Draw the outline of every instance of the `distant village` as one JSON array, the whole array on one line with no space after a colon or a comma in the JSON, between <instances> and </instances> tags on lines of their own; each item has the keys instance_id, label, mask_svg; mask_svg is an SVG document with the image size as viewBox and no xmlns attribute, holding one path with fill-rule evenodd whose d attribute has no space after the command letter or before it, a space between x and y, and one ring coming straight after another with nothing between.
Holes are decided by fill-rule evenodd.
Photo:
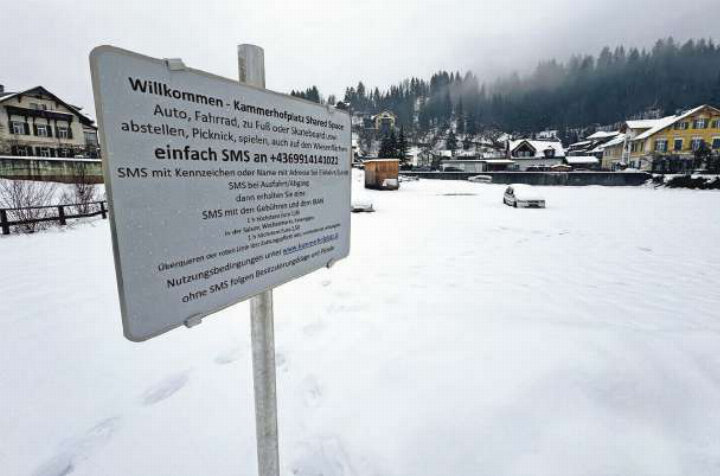
<instances>
[{"instance_id":1,"label":"distant village","mask_svg":"<svg viewBox=\"0 0 720 476\"><path fill-rule=\"evenodd\" d=\"M451 127L438 137L436 132L399 148L405 149L399 158L404 168L423 171L470 172L518 171L527 172L608 171L641 171L657 173L686 173L707 171L718 173L720 146L720 110L710 105L702 105L667 117L627 120L615 127L601 127L575 143L563 144L559 138L557 130L540 131L527 137L518 137L511 134L494 132L487 134L470 135L458 133ZM356 165L368 159L382 158L383 141L397 141L398 133L397 118L392 111L384 111L376 115L353 114L353 152Z\"/></svg>"},{"instance_id":2,"label":"distant village","mask_svg":"<svg viewBox=\"0 0 720 476\"><path fill-rule=\"evenodd\" d=\"M496 131L471 135L456 132L452 126L440 133L432 131L421 137L405 138L393 111L387 110L375 115L352 112L353 135L352 144L354 163L359 164L368 159L382 158L384 141L405 141L399 146L401 166L420 171L475 172L510 171L535 172L560 172L593 170L614 171L644 171L658 173L718 172L720 148L720 110L710 105L700 106L665 117L627 120L615 127L599 127L576 143L562 144L557 130L545 130L523 137ZM7 91L0 84L0 156L69 159L97 159L100 155L97 128L93 120L78 107L67 102L42 86L19 91Z\"/></svg>"}]
</instances>

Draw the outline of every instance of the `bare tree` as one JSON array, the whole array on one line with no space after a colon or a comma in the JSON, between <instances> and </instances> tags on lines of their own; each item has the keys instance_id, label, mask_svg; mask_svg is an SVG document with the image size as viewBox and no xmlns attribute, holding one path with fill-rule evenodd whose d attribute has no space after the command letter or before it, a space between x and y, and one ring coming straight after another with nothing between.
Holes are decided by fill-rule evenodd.
<instances>
[{"instance_id":1,"label":"bare tree","mask_svg":"<svg viewBox=\"0 0 720 476\"><path fill-rule=\"evenodd\" d=\"M93 206L92 203L100 199L97 186L89 172L87 164L80 162L76 162L72 185L69 190L65 190L61 198L61 204L73 204L73 211L77 214L88 214Z\"/></svg>"},{"instance_id":2,"label":"bare tree","mask_svg":"<svg viewBox=\"0 0 720 476\"><path fill-rule=\"evenodd\" d=\"M7 212L9 220L16 221L36 220L51 217L55 210L51 208L33 208L37 207L43 207L51 205L56 191L56 184L49 182L44 182L4 179L0 179L0 208L11 209ZM29 223L20 225L21 231L30 233L47 227L47 222Z\"/></svg>"}]
</instances>

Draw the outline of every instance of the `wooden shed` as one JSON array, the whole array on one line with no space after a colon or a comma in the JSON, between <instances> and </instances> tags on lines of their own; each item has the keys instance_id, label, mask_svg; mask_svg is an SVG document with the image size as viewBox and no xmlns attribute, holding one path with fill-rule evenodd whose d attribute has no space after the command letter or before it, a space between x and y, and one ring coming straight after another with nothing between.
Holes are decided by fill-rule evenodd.
<instances>
[{"instance_id":1,"label":"wooden shed","mask_svg":"<svg viewBox=\"0 0 720 476\"><path fill-rule=\"evenodd\" d=\"M399 187L399 159L372 159L364 161L365 179L365 188L384 190L397 190Z\"/></svg>"}]
</instances>

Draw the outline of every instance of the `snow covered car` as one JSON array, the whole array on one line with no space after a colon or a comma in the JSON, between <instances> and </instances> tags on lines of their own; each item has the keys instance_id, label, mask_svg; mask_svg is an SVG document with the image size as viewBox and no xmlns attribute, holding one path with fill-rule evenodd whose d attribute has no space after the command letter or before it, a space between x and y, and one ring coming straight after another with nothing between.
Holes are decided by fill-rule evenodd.
<instances>
[{"instance_id":1,"label":"snow covered car","mask_svg":"<svg viewBox=\"0 0 720 476\"><path fill-rule=\"evenodd\" d=\"M545 208L545 199L538 194L533 187L523 184L512 184L506 188L503 199L504 204L518 208Z\"/></svg>"},{"instance_id":2,"label":"snow covered car","mask_svg":"<svg viewBox=\"0 0 720 476\"><path fill-rule=\"evenodd\" d=\"M359 198L353 200L351 204L351 210L353 213L364 212L375 212L374 208L373 203L370 199L364 198Z\"/></svg>"},{"instance_id":3,"label":"snow covered car","mask_svg":"<svg viewBox=\"0 0 720 476\"><path fill-rule=\"evenodd\" d=\"M492 183L492 177L488 175L475 175L477 176L472 176L468 178L468 181L478 183Z\"/></svg>"}]
</instances>

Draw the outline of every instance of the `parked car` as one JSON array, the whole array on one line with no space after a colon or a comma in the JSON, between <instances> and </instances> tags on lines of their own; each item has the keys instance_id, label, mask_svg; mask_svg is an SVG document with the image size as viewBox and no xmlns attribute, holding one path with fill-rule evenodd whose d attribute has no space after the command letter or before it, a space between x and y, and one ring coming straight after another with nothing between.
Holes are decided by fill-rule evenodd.
<instances>
[{"instance_id":1,"label":"parked car","mask_svg":"<svg viewBox=\"0 0 720 476\"><path fill-rule=\"evenodd\" d=\"M468 181L469 181L477 183L492 183L492 177L488 175L478 175L470 177L469 176Z\"/></svg>"},{"instance_id":2,"label":"parked car","mask_svg":"<svg viewBox=\"0 0 720 476\"><path fill-rule=\"evenodd\" d=\"M545 208L545 199L540 196L531 185L519 184L512 184L506 188L503 199L504 204L518 208Z\"/></svg>"},{"instance_id":3,"label":"parked car","mask_svg":"<svg viewBox=\"0 0 720 476\"><path fill-rule=\"evenodd\" d=\"M364 212L375 212L374 208L373 203L370 199L363 197L357 198L352 200L351 206L351 210L353 213Z\"/></svg>"}]
</instances>

